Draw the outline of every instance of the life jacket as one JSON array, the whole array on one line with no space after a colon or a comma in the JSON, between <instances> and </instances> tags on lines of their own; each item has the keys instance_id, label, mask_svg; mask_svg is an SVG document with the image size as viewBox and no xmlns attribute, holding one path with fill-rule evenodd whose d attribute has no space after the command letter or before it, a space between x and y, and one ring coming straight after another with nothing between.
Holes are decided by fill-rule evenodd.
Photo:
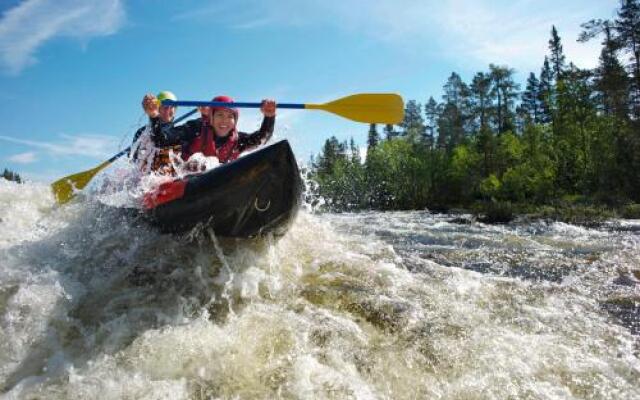
<instances>
[{"instance_id":1,"label":"life jacket","mask_svg":"<svg viewBox=\"0 0 640 400\"><path fill-rule=\"evenodd\" d=\"M183 160L187 161L193 154L200 152L209 157L213 156L217 157L220 163L226 163L234 160L238 158L240 154L238 147L238 134L236 128L231 132L228 139L220 148L216 148L215 139L215 133L211 125L203 121L201 128L200 134L194 138L188 146L184 146L182 156Z\"/></svg>"}]
</instances>

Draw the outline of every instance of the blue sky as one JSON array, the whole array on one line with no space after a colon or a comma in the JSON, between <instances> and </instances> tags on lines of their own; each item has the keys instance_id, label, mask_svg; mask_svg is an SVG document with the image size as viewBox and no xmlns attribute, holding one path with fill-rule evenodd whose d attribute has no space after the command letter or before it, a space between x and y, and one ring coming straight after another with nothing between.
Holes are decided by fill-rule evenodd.
<instances>
[{"instance_id":1,"label":"blue sky","mask_svg":"<svg viewBox=\"0 0 640 400\"><path fill-rule=\"evenodd\" d=\"M45 182L92 167L128 145L135 129L147 121L139 105L144 93L171 89L182 100L206 100L217 94L229 94L239 101L257 101L268 97L283 102L315 103L333 100L352 93L395 92L423 103L432 95L440 101L443 85L453 70L467 81L491 63L513 67L521 84L530 71L538 73L545 54L552 24L558 28L568 60L583 68L597 65L599 42L575 43L582 23L594 18L613 18L619 0L462 0L440 1L414 0L325 0L321 1L283 0L156 1L152 0L0 0L0 168L9 168L29 179ZM282 111L278 115L275 138L288 138L301 162L318 152L327 137L334 135L343 140L353 137L360 146L365 144L368 127L319 111ZM257 111L241 109L240 129L252 132L262 120Z\"/></svg>"}]
</instances>

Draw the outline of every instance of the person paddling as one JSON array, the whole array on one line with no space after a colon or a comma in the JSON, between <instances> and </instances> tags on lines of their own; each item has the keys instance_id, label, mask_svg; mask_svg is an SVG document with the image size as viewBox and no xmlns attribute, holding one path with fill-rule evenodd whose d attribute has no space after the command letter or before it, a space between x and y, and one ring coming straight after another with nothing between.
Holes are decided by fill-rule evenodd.
<instances>
[{"instance_id":1,"label":"person paddling","mask_svg":"<svg viewBox=\"0 0 640 400\"><path fill-rule=\"evenodd\" d=\"M137 163L143 172L148 172L149 169L163 174L174 174L173 162L176 156L180 154L181 148L180 143L175 143L163 137L159 137L153 133L166 126L173 126L173 122L176 110L176 106L165 106L161 104L163 100L172 100L177 101L177 97L170 91L162 91L156 96L151 94L147 94L143 97L142 106L145 112L149 117L149 124L144 126L137 130L134 136L132 147L133 153L132 159ZM150 134L142 136L146 132Z\"/></svg>"},{"instance_id":2,"label":"person paddling","mask_svg":"<svg viewBox=\"0 0 640 400\"><path fill-rule=\"evenodd\" d=\"M182 159L187 162L193 155L200 153L207 157L216 157L221 164L237 159L241 153L255 148L267 142L272 136L275 124L276 104L274 100L266 99L262 101L261 110L264 117L260 129L252 133L238 132L237 127L239 113L237 108L220 106L201 109L202 117L187 122L179 126L173 126L169 124L155 126L154 135L164 139L166 144L175 144L178 140L182 140ZM223 103L233 103L233 99L228 96L215 96L212 101Z\"/></svg>"}]
</instances>

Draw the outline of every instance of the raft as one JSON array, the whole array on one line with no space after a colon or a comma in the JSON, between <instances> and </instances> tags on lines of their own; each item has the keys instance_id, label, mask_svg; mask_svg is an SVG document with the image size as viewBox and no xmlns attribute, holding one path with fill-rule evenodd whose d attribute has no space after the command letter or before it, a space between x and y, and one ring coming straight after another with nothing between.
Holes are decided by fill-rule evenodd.
<instances>
[{"instance_id":1,"label":"raft","mask_svg":"<svg viewBox=\"0 0 640 400\"><path fill-rule=\"evenodd\" d=\"M303 185L297 163L288 141L284 140L262 148L254 152L200 174L196 174L164 183L144 198L144 216L164 233L182 233L187 232L198 226L211 227L217 236L246 238L260 236L270 233L278 236L284 234L297 213L301 203Z\"/></svg>"}]
</instances>

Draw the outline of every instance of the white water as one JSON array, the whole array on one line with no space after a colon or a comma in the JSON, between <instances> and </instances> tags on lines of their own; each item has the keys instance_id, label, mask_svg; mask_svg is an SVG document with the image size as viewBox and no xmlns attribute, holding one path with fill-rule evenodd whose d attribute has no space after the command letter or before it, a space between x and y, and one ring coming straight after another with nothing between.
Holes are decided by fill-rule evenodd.
<instances>
[{"instance_id":1,"label":"white water","mask_svg":"<svg viewBox=\"0 0 640 400\"><path fill-rule=\"evenodd\" d=\"M608 312L607 304L632 305L640 296L636 272L640 277L640 222L622 221L613 228L589 229L558 223L500 227L478 224L458 225L447 222L449 218L421 212L314 215L302 211L286 236L279 240L240 241L217 239L206 232L190 239L161 235L141 222L91 203L75 203L56 209L47 186L13 184L0 180L0 396L7 398L87 399L332 398L385 399L631 399L640 398L640 367L638 337L631 334L634 314Z\"/></svg>"}]
</instances>

